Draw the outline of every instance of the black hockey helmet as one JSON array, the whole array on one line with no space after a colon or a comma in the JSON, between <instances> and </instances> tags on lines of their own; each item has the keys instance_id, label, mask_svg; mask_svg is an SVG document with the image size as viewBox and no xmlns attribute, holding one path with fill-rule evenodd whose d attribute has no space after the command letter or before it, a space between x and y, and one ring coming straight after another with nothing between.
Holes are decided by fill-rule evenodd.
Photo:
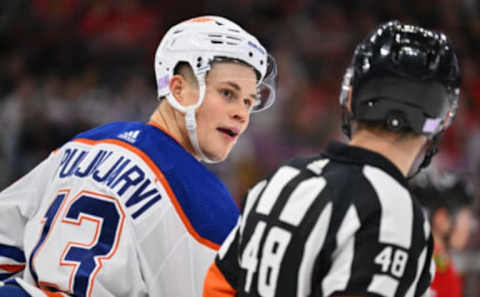
<instances>
[{"instance_id":1,"label":"black hockey helmet","mask_svg":"<svg viewBox=\"0 0 480 297\"><path fill-rule=\"evenodd\" d=\"M466 208L472 208L475 201L475 194L473 182L470 175L463 175L444 172L435 172L422 173L410 181L410 190L415 197L431 214L440 208L445 208L449 212L450 216L454 217L459 209Z\"/></svg>"},{"instance_id":2,"label":"black hockey helmet","mask_svg":"<svg viewBox=\"0 0 480 297\"><path fill-rule=\"evenodd\" d=\"M359 43L354 53L351 65L347 70L343 81L340 102L343 108L343 123L342 128L347 137L351 137L351 120L357 120L369 122L384 122L387 128L393 131L406 130L432 138L439 134L450 125L455 115L458 103L461 76L456 56L447 38L444 34L428 30L417 26L402 24L396 20L381 25L369 34L366 39ZM347 109L348 99L350 90L352 90L351 111Z\"/></svg>"}]
</instances>

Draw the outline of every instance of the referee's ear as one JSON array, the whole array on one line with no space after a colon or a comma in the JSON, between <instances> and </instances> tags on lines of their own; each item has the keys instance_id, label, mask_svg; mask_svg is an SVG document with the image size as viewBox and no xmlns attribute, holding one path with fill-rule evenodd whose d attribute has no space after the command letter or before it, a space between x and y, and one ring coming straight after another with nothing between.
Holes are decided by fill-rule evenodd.
<instances>
[{"instance_id":1,"label":"referee's ear","mask_svg":"<svg viewBox=\"0 0 480 297\"><path fill-rule=\"evenodd\" d=\"M349 87L347 103L346 107L348 112L352 112L352 106L351 108L352 101L353 87L351 86Z\"/></svg>"}]
</instances>

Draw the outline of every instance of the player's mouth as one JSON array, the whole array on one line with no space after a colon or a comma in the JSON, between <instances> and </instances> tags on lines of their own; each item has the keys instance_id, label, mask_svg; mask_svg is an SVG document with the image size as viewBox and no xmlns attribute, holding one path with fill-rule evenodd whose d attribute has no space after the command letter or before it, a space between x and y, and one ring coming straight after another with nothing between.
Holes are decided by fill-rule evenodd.
<instances>
[{"instance_id":1,"label":"player's mouth","mask_svg":"<svg viewBox=\"0 0 480 297\"><path fill-rule=\"evenodd\" d=\"M239 134L239 130L237 128L231 127L220 127L216 129L218 131L224 135L226 137L231 140L232 140L236 139Z\"/></svg>"}]
</instances>

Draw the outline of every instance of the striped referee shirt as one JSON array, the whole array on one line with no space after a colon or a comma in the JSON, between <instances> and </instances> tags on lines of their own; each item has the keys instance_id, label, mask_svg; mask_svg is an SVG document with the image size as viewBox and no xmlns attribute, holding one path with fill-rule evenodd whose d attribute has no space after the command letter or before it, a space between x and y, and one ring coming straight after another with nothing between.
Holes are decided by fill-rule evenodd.
<instances>
[{"instance_id":1,"label":"striped referee shirt","mask_svg":"<svg viewBox=\"0 0 480 297\"><path fill-rule=\"evenodd\" d=\"M204 297L229 296L295 296L300 297L345 295L381 297L420 297L425 293L433 277L434 265L432 259L433 243L429 223L425 218L420 206L411 196L406 187L406 180L402 174L391 162L381 155L358 147L332 142L321 156L305 159L296 158L282 166L266 179L261 181L248 192L241 218L222 246L205 280Z\"/></svg>"}]
</instances>

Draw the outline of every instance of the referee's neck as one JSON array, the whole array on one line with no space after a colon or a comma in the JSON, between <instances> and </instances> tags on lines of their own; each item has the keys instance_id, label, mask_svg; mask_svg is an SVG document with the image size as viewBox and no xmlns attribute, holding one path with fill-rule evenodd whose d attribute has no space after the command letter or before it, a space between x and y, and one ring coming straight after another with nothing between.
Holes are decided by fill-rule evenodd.
<instances>
[{"instance_id":1,"label":"referee's neck","mask_svg":"<svg viewBox=\"0 0 480 297\"><path fill-rule=\"evenodd\" d=\"M425 146L426 140L424 136L400 138L395 133L389 132L378 133L377 131L371 131L367 129L363 129L356 132L349 143L349 145L360 147L380 154L388 159L401 171L404 176L407 176L413 163L422 152L422 148Z\"/></svg>"}]
</instances>

